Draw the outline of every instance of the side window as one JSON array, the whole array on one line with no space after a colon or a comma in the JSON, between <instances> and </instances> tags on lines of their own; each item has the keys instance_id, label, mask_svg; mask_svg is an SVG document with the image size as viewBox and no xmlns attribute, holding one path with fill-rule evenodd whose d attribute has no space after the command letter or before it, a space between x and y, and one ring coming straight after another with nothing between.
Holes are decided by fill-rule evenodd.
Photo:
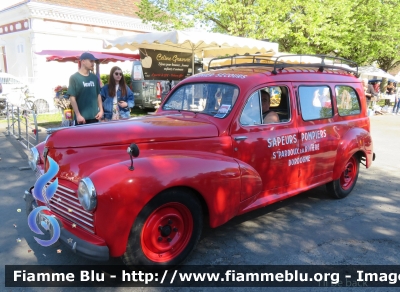
<instances>
[{"instance_id":1,"label":"side window","mask_svg":"<svg viewBox=\"0 0 400 292\"><path fill-rule=\"evenodd\" d=\"M259 91L256 91L251 95L246 104L242 112L240 119L240 123L243 125L248 125L261 124L262 122L261 117L261 113L260 100Z\"/></svg>"},{"instance_id":2,"label":"side window","mask_svg":"<svg viewBox=\"0 0 400 292\"><path fill-rule=\"evenodd\" d=\"M271 98L270 99L270 103L269 110L276 113L279 119L279 122L286 122L290 121L289 95L289 91L287 87L285 86L273 86L275 87L270 87L266 90L269 92ZM264 113L264 108L263 111Z\"/></svg>"},{"instance_id":3,"label":"side window","mask_svg":"<svg viewBox=\"0 0 400 292\"><path fill-rule=\"evenodd\" d=\"M300 105L303 121L320 119L329 118L333 116L332 102L332 95L329 86L299 86L299 95Z\"/></svg>"},{"instance_id":4,"label":"side window","mask_svg":"<svg viewBox=\"0 0 400 292\"><path fill-rule=\"evenodd\" d=\"M338 112L340 116L355 115L360 113L361 112L359 100L355 90L351 87L347 86L337 86L335 87L336 95L336 100L337 104Z\"/></svg>"}]
</instances>

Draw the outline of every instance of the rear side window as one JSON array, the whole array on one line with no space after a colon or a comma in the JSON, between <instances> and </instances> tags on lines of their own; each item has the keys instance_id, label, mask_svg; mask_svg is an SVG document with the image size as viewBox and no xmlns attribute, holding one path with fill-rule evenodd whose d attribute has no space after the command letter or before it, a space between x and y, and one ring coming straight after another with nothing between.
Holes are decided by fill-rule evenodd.
<instances>
[{"instance_id":1,"label":"rear side window","mask_svg":"<svg viewBox=\"0 0 400 292\"><path fill-rule=\"evenodd\" d=\"M355 115L360 113L361 112L359 100L355 90L351 87L347 86L337 86L335 87L336 95L336 99L338 110L339 115L342 116Z\"/></svg>"},{"instance_id":2,"label":"rear side window","mask_svg":"<svg viewBox=\"0 0 400 292\"><path fill-rule=\"evenodd\" d=\"M329 118L333 116L332 102L332 95L329 86L299 86L299 95L301 112L303 120L313 120L320 119Z\"/></svg>"}]
</instances>

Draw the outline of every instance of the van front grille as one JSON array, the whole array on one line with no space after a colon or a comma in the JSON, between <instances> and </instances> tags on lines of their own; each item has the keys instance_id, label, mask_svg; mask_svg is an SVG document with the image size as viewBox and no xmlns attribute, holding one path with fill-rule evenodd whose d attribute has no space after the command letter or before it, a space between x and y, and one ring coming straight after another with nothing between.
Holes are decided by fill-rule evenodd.
<instances>
[{"instance_id":1,"label":"van front grille","mask_svg":"<svg viewBox=\"0 0 400 292\"><path fill-rule=\"evenodd\" d=\"M89 232L94 234L94 221L93 214L85 210L80 203L77 197L76 192L66 187L59 184L55 194L51 199L49 204L49 208L55 213L62 217L67 219Z\"/></svg>"},{"instance_id":2,"label":"van front grille","mask_svg":"<svg viewBox=\"0 0 400 292\"><path fill-rule=\"evenodd\" d=\"M59 183L56 192L51 199L48 205L51 211L64 218L68 220L91 233L94 234L94 221L93 214L85 210L80 203L77 196L76 191L64 186ZM35 173L38 179L42 174L38 168ZM45 187L42 193L45 194ZM50 182L45 186L47 187L51 182Z\"/></svg>"}]
</instances>

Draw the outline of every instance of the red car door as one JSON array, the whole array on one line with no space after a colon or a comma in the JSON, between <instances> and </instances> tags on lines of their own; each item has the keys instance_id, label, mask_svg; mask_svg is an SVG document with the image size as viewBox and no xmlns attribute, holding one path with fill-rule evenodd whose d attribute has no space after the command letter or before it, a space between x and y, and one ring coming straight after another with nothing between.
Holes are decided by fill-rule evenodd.
<instances>
[{"instance_id":1,"label":"red car door","mask_svg":"<svg viewBox=\"0 0 400 292\"><path fill-rule=\"evenodd\" d=\"M262 88L270 91L272 96L275 89L281 89L280 93L276 94L280 102L274 110L282 112L280 116L281 120L277 123L268 124L264 124L262 115L260 95L260 89L254 91L250 93L237 118L233 123L231 134L233 142L234 156L237 160L243 162L251 167L258 173L262 180L262 191L267 195L278 195L283 193L288 189L290 184L294 184L298 178L298 165L292 165L291 161L299 156L299 143L297 125L291 114L293 106L290 90L288 86L280 85L270 85L266 88ZM242 192L241 201L246 199L253 194L248 188L252 186L242 186ZM242 169L242 176L251 175L246 170ZM285 105L279 109L280 104Z\"/></svg>"},{"instance_id":2,"label":"red car door","mask_svg":"<svg viewBox=\"0 0 400 292\"><path fill-rule=\"evenodd\" d=\"M337 131L334 120L333 97L333 90L328 84L313 84L299 83L296 84L299 109L299 115L298 124L300 149L301 149L299 165L301 187L307 186L325 181L331 179L340 136Z\"/></svg>"}]
</instances>

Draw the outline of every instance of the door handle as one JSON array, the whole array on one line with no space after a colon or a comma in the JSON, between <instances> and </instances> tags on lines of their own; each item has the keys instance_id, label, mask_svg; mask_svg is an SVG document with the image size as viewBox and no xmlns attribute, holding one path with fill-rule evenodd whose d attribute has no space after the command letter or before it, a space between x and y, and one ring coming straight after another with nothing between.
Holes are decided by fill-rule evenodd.
<instances>
[{"instance_id":1,"label":"door handle","mask_svg":"<svg viewBox=\"0 0 400 292\"><path fill-rule=\"evenodd\" d=\"M239 141L245 140L248 138L245 136L237 136L239 137L235 137L234 140Z\"/></svg>"}]
</instances>

